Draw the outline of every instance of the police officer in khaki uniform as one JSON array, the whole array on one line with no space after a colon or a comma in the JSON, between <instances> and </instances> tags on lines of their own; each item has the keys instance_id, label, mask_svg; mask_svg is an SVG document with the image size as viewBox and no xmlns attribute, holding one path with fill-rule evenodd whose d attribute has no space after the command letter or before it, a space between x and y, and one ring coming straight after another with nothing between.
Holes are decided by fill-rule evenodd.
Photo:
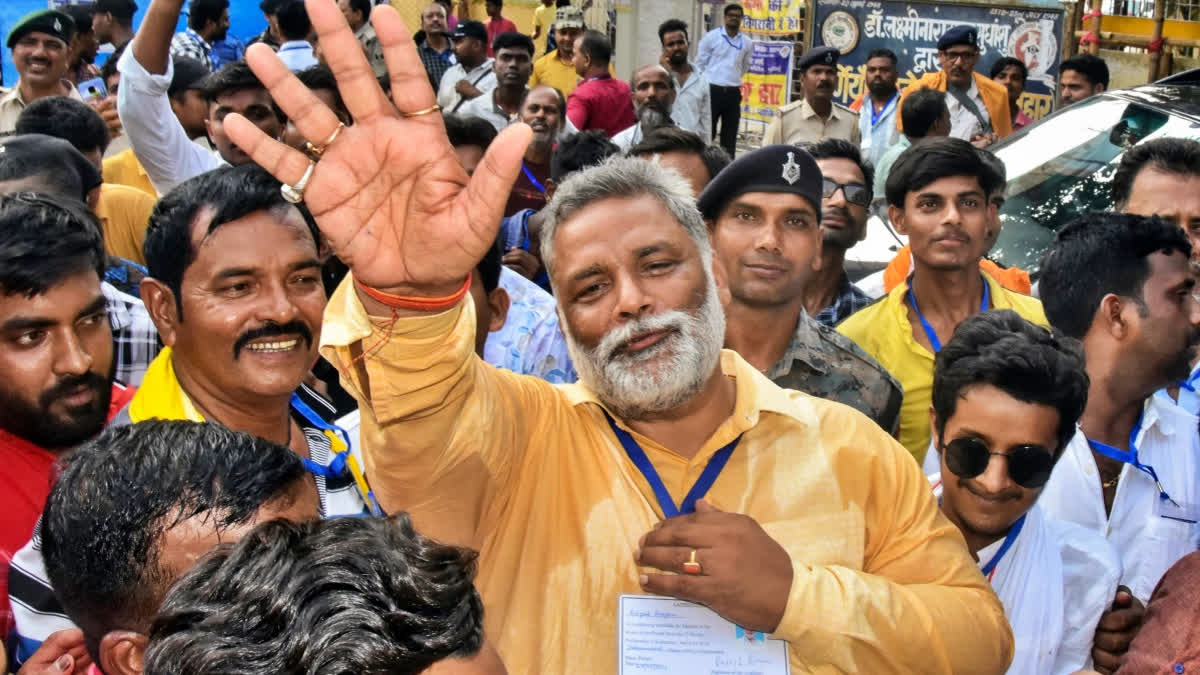
<instances>
[{"instance_id":1,"label":"police officer in khaki uniform","mask_svg":"<svg viewBox=\"0 0 1200 675\"><path fill-rule=\"evenodd\" d=\"M859 129L857 114L846 107L832 101L837 81L837 65L839 52L836 48L822 46L810 50L799 60L805 97L800 101L781 107L764 134L762 145L813 143L832 138L844 139L856 145L860 144L861 133Z\"/></svg>"}]
</instances>

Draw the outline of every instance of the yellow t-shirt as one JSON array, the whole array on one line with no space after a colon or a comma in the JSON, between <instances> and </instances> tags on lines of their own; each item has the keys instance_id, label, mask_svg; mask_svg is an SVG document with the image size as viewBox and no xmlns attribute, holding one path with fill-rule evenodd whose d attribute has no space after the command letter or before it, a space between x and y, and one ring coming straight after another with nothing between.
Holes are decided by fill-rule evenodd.
<instances>
[{"instance_id":1,"label":"yellow t-shirt","mask_svg":"<svg viewBox=\"0 0 1200 675\"><path fill-rule=\"evenodd\" d=\"M908 317L906 299L908 284L904 282L895 287L887 296L850 316L838 326L837 330L854 341L880 363L903 387L903 399L900 416L900 442L920 464L923 460L932 437L929 416L932 397L934 355L913 337L913 327ZM1049 328L1041 303L1037 299L1005 289L990 276L985 274L993 309L1011 309L1033 323Z\"/></svg>"},{"instance_id":2,"label":"yellow t-shirt","mask_svg":"<svg viewBox=\"0 0 1200 675\"><path fill-rule=\"evenodd\" d=\"M157 199L142 191L125 185L103 183L100 188L100 192L96 207L96 214L101 221L106 251L111 255L127 259L142 265L146 265L143 250L143 245L149 218Z\"/></svg>"},{"instance_id":3,"label":"yellow t-shirt","mask_svg":"<svg viewBox=\"0 0 1200 675\"><path fill-rule=\"evenodd\" d=\"M361 403L361 444L371 485L387 511L408 511L423 535L480 550L477 584L485 605L485 630L512 673L607 675L617 672L618 596L641 592L634 555L640 537L664 517L652 489L621 448L595 395L583 385L558 385L491 367L474 355L476 316L469 300L444 313L396 319L368 317L349 278L329 299L322 332L322 353L338 367L345 385ZM961 535L939 510L924 476L902 447L865 416L844 405L779 388L732 351L724 351L720 367L736 386L735 408L694 457L689 459L631 430L675 501L683 498L716 452L737 437L740 441L706 497L716 508L753 517L793 560L793 580L783 617L773 636L787 641L792 673L841 672L999 673L1009 664L1014 644L1001 605L968 553Z\"/></svg>"},{"instance_id":4,"label":"yellow t-shirt","mask_svg":"<svg viewBox=\"0 0 1200 675\"><path fill-rule=\"evenodd\" d=\"M556 8L553 3L550 6L540 5L534 10L534 33L540 31L538 42L535 46L538 55L544 54L546 50L550 26L554 23L556 15Z\"/></svg>"},{"instance_id":5,"label":"yellow t-shirt","mask_svg":"<svg viewBox=\"0 0 1200 675\"><path fill-rule=\"evenodd\" d=\"M113 156L103 160L103 179L106 184L123 185L138 189L153 197L157 197L157 193L150 181L145 170L139 162L132 149L128 149Z\"/></svg>"},{"instance_id":6,"label":"yellow t-shirt","mask_svg":"<svg viewBox=\"0 0 1200 675\"><path fill-rule=\"evenodd\" d=\"M557 89L568 98L581 81L571 62L563 62L556 51L543 55L534 62L533 69L529 82L530 88L545 83Z\"/></svg>"}]
</instances>

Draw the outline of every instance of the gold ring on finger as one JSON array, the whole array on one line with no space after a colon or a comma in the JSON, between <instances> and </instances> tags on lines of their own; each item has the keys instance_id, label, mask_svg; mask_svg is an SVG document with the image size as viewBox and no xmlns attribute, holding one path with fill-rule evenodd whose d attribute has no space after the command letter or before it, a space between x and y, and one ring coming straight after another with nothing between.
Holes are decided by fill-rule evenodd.
<instances>
[{"instance_id":1,"label":"gold ring on finger","mask_svg":"<svg viewBox=\"0 0 1200 675\"><path fill-rule=\"evenodd\" d=\"M401 112L400 115L404 118L412 118L439 112L443 109L438 103L434 105L425 109L413 112Z\"/></svg>"},{"instance_id":2,"label":"gold ring on finger","mask_svg":"<svg viewBox=\"0 0 1200 675\"><path fill-rule=\"evenodd\" d=\"M336 139L341 132L345 127L344 123L339 122L337 126L325 141L318 146L306 141L304 147L305 153L309 156L312 161L319 161L326 150Z\"/></svg>"},{"instance_id":3,"label":"gold ring on finger","mask_svg":"<svg viewBox=\"0 0 1200 675\"><path fill-rule=\"evenodd\" d=\"M699 562L696 560L697 550L693 549L690 553L689 560L683 563L682 567L685 574L694 575L698 575L702 573L702 568Z\"/></svg>"}]
</instances>

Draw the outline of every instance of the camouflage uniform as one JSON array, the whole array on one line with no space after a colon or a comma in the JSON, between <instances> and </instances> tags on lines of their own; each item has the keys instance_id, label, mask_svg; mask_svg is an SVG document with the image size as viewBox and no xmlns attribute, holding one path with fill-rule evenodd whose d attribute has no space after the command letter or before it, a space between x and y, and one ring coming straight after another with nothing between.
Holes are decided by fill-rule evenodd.
<instances>
[{"instance_id":1,"label":"camouflage uniform","mask_svg":"<svg viewBox=\"0 0 1200 675\"><path fill-rule=\"evenodd\" d=\"M795 333L782 359L774 365L768 373L768 377L781 387L795 390L848 405L867 415L884 429L894 434L897 430L903 391L897 381L868 354L847 338L802 313Z\"/></svg>"}]
</instances>

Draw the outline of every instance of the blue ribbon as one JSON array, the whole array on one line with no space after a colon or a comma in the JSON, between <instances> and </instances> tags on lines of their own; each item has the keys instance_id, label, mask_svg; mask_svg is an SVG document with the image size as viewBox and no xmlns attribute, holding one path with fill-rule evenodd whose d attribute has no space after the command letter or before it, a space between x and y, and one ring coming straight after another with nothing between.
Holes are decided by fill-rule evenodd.
<instances>
[{"instance_id":1,"label":"blue ribbon","mask_svg":"<svg viewBox=\"0 0 1200 675\"><path fill-rule=\"evenodd\" d=\"M932 350L935 354L940 351L942 345L936 333L931 325L926 319L921 312L918 305L910 282L908 292L908 298L929 340ZM983 292L980 310L981 313L987 311L989 303L990 289L986 279L983 279Z\"/></svg>"},{"instance_id":2,"label":"blue ribbon","mask_svg":"<svg viewBox=\"0 0 1200 675\"><path fill-rule=\"evenodd\" d=\"M1027 516L1023 515L1017 521L1013 523L1000 548L990 560L985 564L981 570L985 577L990 576L1000 561L1009 550L1021 531Z\"/></svg>"},{"instance_id":3,"label":"blue ribbon","mask_svg":"<svg viewBox=\"0 0 1200 675\"><path fill-rule=\"evenodd\" d=\"M1136 447L1136 439L1140 432L1143 420L1140 413L1137 421L1130 432L1129 451L1127 452L1101 442L1093 440L1088 440L1089 447L1095 452L1124 464L1128 464L1148 475L1154 482L1159 492L1159 498L1163 501L1169 501L1173 504L1177 504L1164 489L1156 472L1152 466L1140 463Z\"/></svg>"},{"instance_id":4,"label":"blue ribbon","mask_svg":"<svg viewBox=\"0 0 1200 675\"><path fill-rule=\"evenodd\" d=\"M329 465L325 466L318 463L309 458L302 458L303 465L310 473L330 479L342 477L349 471L348 462L350 455L351 441L347 431L336 425L328 423L307 405L297 394L293 393L290 400L291 406L305 418L312 425L324 431L331 432L339 436L345 445L345 449L334 454ZM386 515L375 496L372 489L368 486L367 492L363 497L372 515L381 517ZM357 480L354 481L357 489Z\"/></svg>"},{"instance_id":5,"label":"blue ribbon","mask_svg":"<svg viewBox=\"0 0 1200 675\"><path fill-rule=\"evenodd\" d=\"M644 451L628 432L620 428L609 414L605 412L606 419L630 459L642 474L654 492L665 518L694 513L696 502L707 494L726 464L740 440L740 436L716 452L709 461L693 486L678 507L663 483L658 473Z\"/></svg>"},{"instance_id":6,"label":"blue ribbon","mask_svg":"<svg viewBox=\"0 0 1200 675\"><path fill-rule=\"evenodd\" d=\"M540 193L545 194L547 189L543 185L533 174L523 161L522 166L522 170L525 176Z\"/></svg>"}]
</instances>

